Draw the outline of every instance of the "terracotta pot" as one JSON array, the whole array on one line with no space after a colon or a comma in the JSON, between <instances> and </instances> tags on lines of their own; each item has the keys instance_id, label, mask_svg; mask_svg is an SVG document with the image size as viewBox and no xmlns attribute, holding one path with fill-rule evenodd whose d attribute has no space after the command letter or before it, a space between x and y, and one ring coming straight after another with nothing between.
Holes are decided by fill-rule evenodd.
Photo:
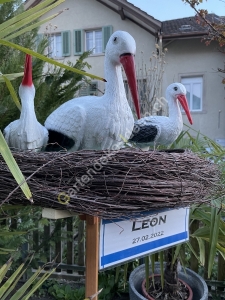
<instances>
[{"instance_id":1,"label":"terracotta pot","mask_svg":"<svg viewBox=\"0 0 225 300\"><path fill-rule=\"evenodd\" d=\"M142 283L142 291L143 295L147 298L145 299L154 300L156 299L154 298L152 298L148 293L146 290L146 279L144 279ZM193 298L193 293L191 287L186 283L182 280L180 279L178 279L179 281L180 282L186 286L189 292L189 298L188 296L187 300L192 300ZM157 275L154 275L154 277L156 277L160 278L161 277L158 273ZM150 279L153 277L151 276L149 276L149 280Z\"/></svg>"}]
</instances>

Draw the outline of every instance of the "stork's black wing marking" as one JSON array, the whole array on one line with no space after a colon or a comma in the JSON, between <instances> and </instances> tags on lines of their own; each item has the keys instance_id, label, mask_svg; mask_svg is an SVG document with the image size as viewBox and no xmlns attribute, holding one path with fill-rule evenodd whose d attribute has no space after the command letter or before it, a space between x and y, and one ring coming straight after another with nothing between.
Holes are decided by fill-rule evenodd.
<instances>
[{"instance_id":1,"label":"stork's black wing marking","mask_svg":"<svg viewBox=\"0 0 225 300\"><path fill-rule=\"evenodd\" d=\"M135 124L132 134L129 140L129 141L139 143L147 143L154 142L155 139L157 135L158 131L157 127L153 125L141 125Z\"/></svg>"},{"instance_id":2,"label":"stork's black wing marking","mask_svg":"<svg viewBox=\"0 0 225 300\"><path fill-rule=\"evenodd\" d=\"M63 134L59 132L52 130L47 130L49 131L49 135L48 144L45 149L45 151L58 151L63 150L63 148L68 150L74 146L75 142L74 140Z\"/></svg>"}]
</instances>

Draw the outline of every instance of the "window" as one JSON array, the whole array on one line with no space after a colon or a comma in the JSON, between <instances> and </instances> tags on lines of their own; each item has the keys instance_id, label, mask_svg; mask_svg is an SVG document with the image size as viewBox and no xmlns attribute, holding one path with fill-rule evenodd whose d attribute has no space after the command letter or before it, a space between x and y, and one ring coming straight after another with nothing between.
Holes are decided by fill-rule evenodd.
<instances>
[{"instance_id":1,"label":"window","mask_svg":"<svg viewBox=\"0 0 225 300\"><path fill-rule=\"evenodd\" d=\"M186 96L187 98L190 111L201 111L202 109L202 99L203 81L203 77L188 77L184 78L185 77L181 78L181 82L186 88L187 92Z\"/></svg>"},{"instance_id":2,"label":"window","mask_svg":"<svg viewBox=\"0 0 225 300\"><path fill-rule=\"evenodd\" d=\"M79 91L79 95L80 97L85 96L91 95L94 96L98 95L98 83L93 81L93 82L88 83L84 83L82 84L80 89Z\"/></svg>"},{"instance_id":3,"label":"window","mask_svg":"<svg viewBox=\"0 0 225 300\"><path fill-rule=\"evenodd\" d=\"M70 54L70 31L63 31L63 32L55 34L48 36L48 56L54 58L58 58L71 55Z\"/></svg>"},{"instance_id":4,"label":"window","mask_svg":"<svg viewBox=\"0 0 225 300\"><path fill-rule=\"evenodd\" d=\"M104 53L106 45L112 33L112 26L104 26L104 27L96 29L88 30L78 29L74 30L74 55L79 55L83 53L85 51L92 50L93 48L93 54L97 54Z\"/></svg>"},{"instance_id":5,"label":"window","mask_svg":"<svg viewBox=\"0 0 225 300\"><path fill-rule=\"evenodd\" d=\"M102 53L102 30L100 29L101 30L87 31L86 30L85 36L86 36L85 40L86 44L86 47L85 47L87 51L91 50L94 52L92 52L93 54Z\"/></svg>"},{"instance_id":6,"label":"window","mask_svg":"<svg viewBox=\"0 0 225 300\"><path fill-rule=\"evenodd\" d=\"M48 56L53 58L56 57L62 57L62 41L61 34L56 34L48 37Z\"/></svg>"}]
</instances>

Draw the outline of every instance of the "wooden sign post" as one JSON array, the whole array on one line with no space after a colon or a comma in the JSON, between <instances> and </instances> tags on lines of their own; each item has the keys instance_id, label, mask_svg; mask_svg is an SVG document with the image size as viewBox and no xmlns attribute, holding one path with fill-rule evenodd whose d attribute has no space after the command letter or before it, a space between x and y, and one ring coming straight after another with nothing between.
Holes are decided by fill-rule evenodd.
<instances>
[{"instance_id":1,"label":"wooden sign post","mask_svg":"<svg viewBox=\"0 0 225 300\"><path fill-rule=\"evenodd\" d=\"M85 297L87 298L95 294L97 294L98 290L98 278L99 256L99 218L88 215L86 215L86 272L85 293ZM92 299L98 300L98 296L97 296Z\"/></svg>"}]
</instances>

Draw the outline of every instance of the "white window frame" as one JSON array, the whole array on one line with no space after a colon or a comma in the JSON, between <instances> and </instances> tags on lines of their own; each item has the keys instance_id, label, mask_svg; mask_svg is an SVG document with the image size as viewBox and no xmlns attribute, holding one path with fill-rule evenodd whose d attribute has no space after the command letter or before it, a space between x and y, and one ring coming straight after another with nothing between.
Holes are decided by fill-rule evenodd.
<instances>
[{"instance_id":1,"label":"white window frame","mask_svg":"<svg viewBox=\"0 0 225 300\"><path fill-rule=\"evenodd\" d=\"M62 37L61 33L56 33L52 34L47 38L52 39L53 39L53 43L51 42L49 43L48 48L48 57L55 58L61 58L63 57L62 52ZM57 53L58 55L57 51L58 52L56 45L57 40L55 39L58 37L60 37L61 41L60 46L60 52L58 56ZM53 49L50 48L53 46Z\"/></svg>"},{"instance_id":2,"label":"white window frame","mask_svg":"<svg viewBox=\"0 0 225 300\"><path fill-rule=\"evenodd\" d=\"M181 76L181 82L185 87L185 84L190 84L191 88L190 95L190 99L189 108L191 112L202 112L203 110L203 81L204 83L203 76L201 75L194 75L192 76ZM200 97L200 108L198 109L194 109L193 106L193 85L197 83L200 84L201 84ZM183 112L183 109L182 110Z\"/></svg>"},{"instance_id":3,"label":"white window frame","mask_svg":"<svg viewBox=\"0 0 225 300\"><path fill-rule=\"evenodd\" d=\"M95 28L97 29L85 30L85 51L92 50L92 54L94 55L98 55L103 53L103 49L102 45L103 41L102 28ZM96 37L96 32L101 32L101 50L100 52L96 52L96 40L95 35ZM87 47L87 33L93 33L93 47L89 49Z\"/></svg>"}]
</instances>

